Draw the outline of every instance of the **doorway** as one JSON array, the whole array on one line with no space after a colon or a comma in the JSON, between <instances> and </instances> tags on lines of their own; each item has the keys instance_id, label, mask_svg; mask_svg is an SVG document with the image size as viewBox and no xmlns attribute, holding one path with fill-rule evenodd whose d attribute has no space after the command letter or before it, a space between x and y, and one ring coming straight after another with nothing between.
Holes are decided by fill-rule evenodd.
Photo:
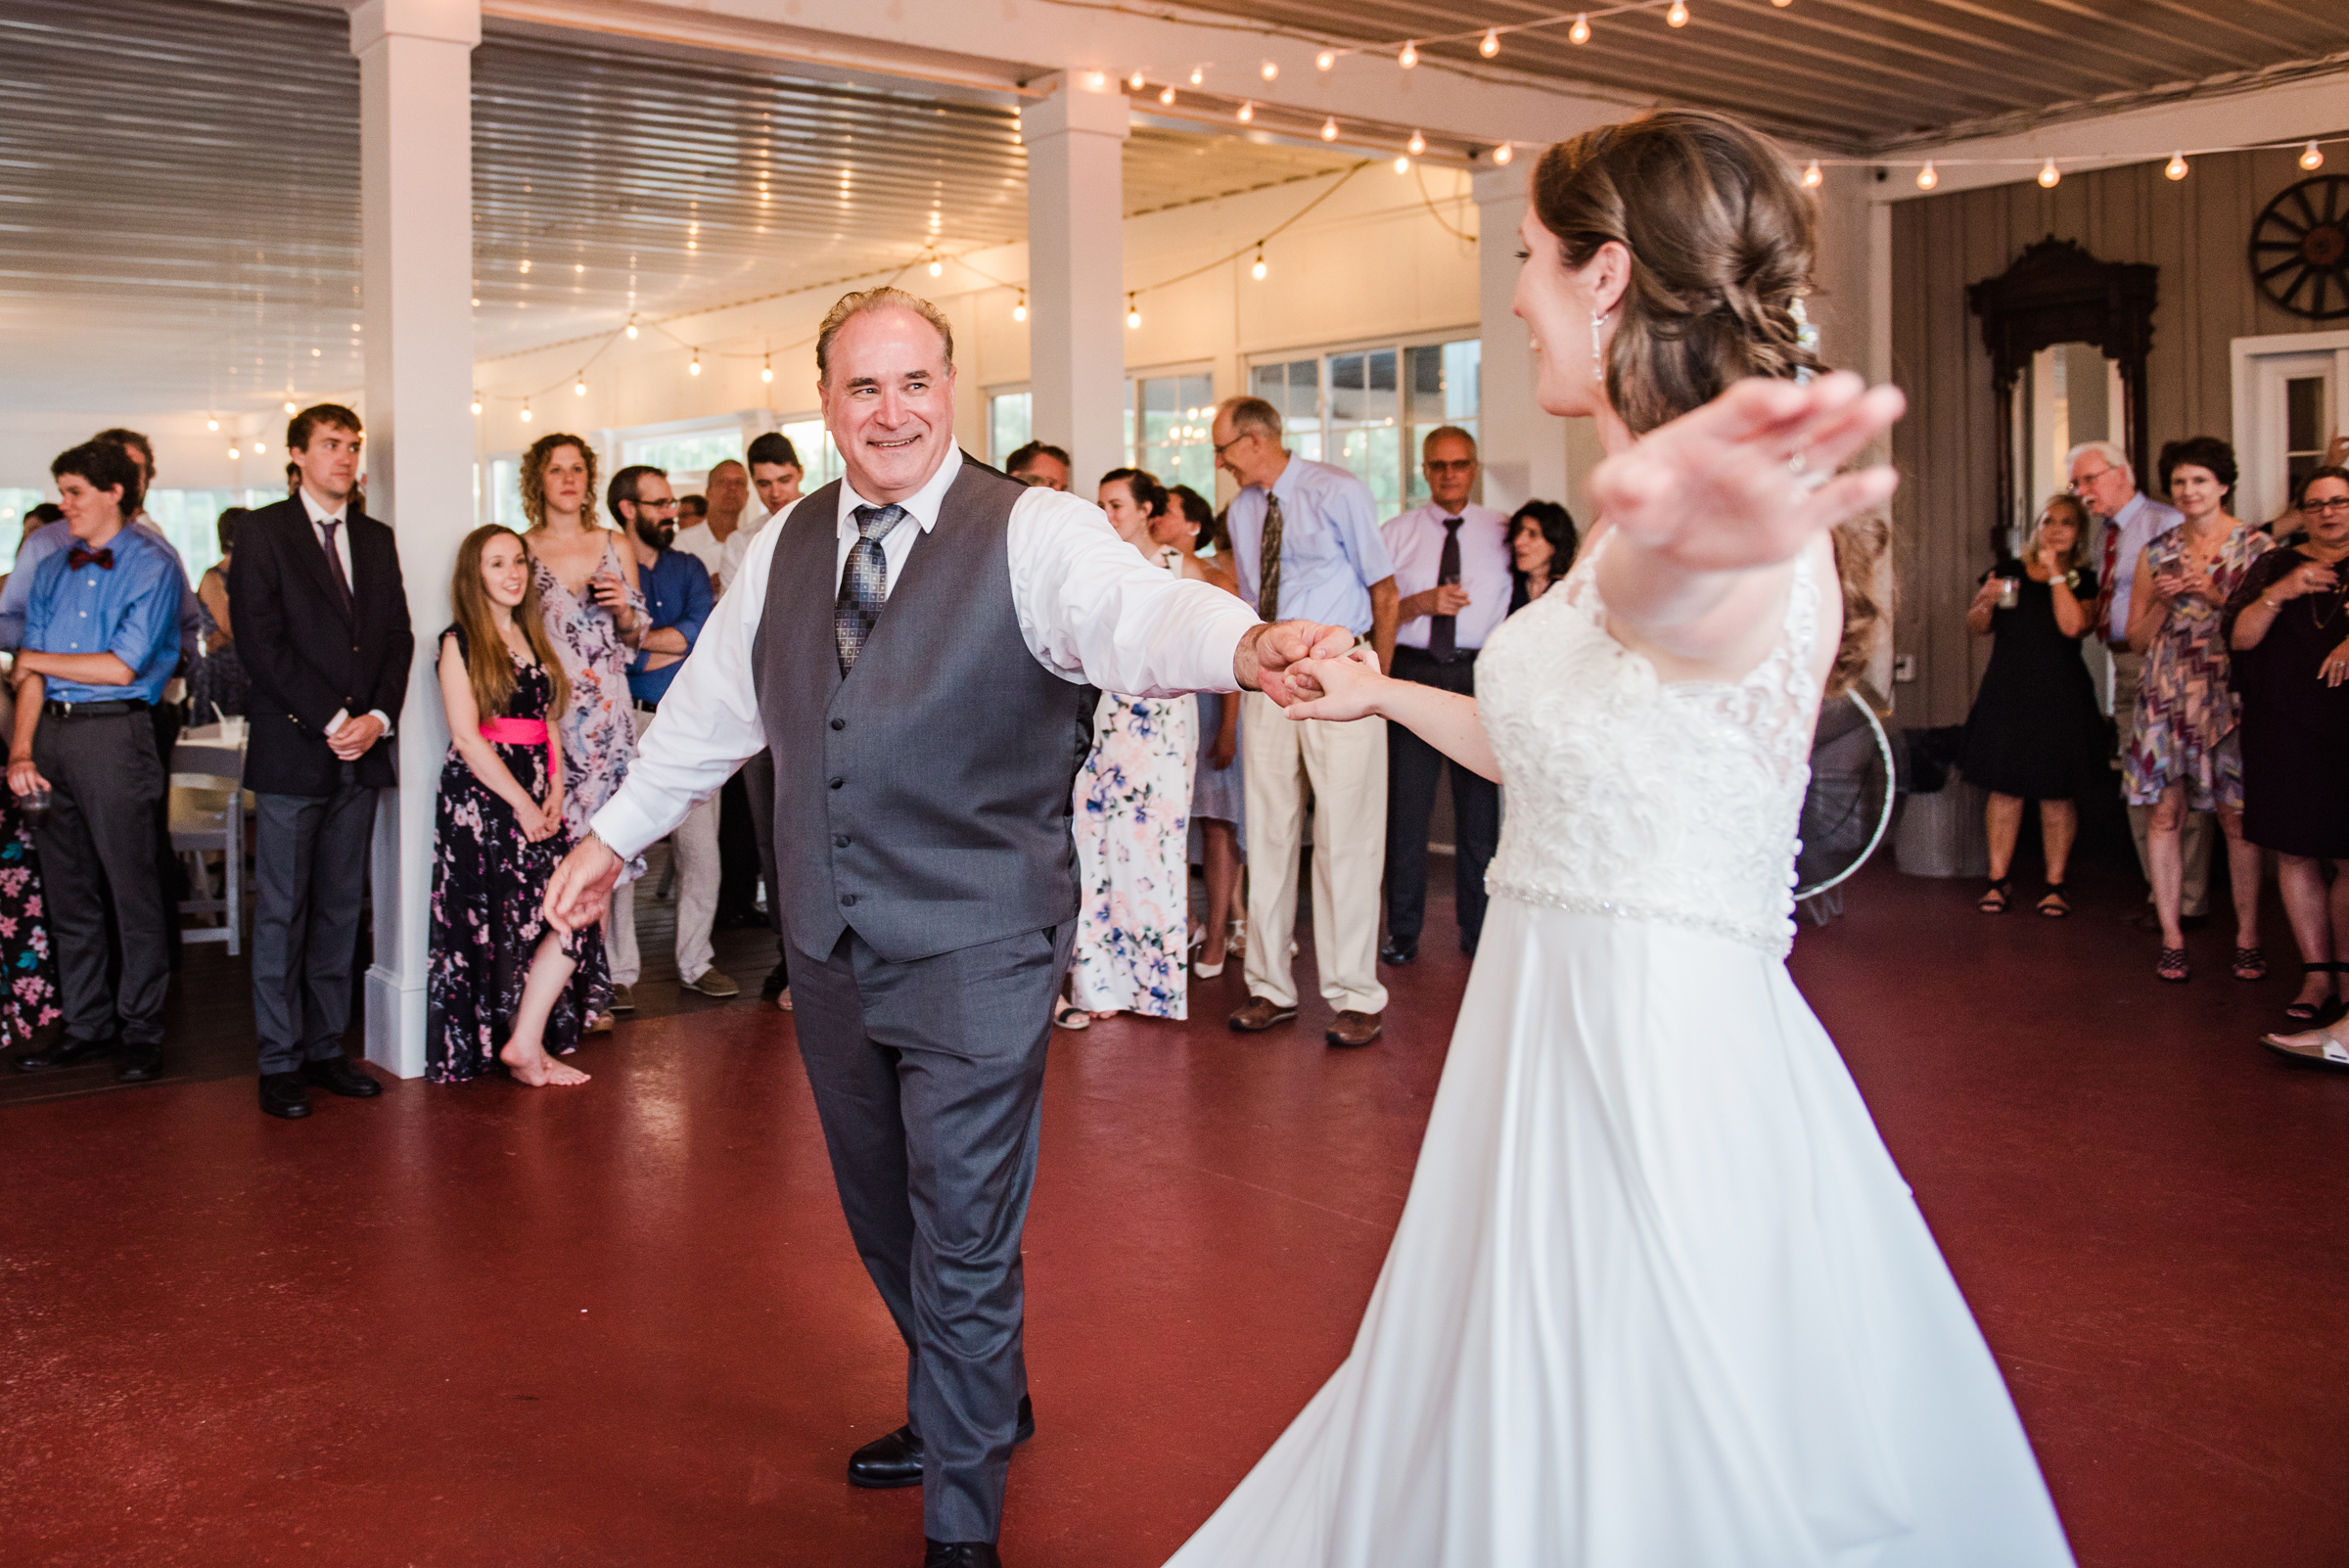
<instances>
[{"instance_id":1,"label":"doorway","mask_svg":"<svg viewBox=\"0 0 2349 1568\"><path fill-rule=\"evenodd\" d=\"M2291 506L2301 480L2323 461L2327 443L2344 429L2343 394L2349 388L2349 331L2237 339L2233 344L2234 427L2240 479L2234 505L2236 515L2257 525L2277 518Z\"/></svg>"}]
</instances>

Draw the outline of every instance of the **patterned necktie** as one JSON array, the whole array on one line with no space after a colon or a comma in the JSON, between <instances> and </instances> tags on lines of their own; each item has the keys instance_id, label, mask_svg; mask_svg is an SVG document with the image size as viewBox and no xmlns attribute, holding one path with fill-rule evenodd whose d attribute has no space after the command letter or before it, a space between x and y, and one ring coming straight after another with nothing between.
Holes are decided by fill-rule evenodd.
<instances>
[{"instance_id":1,"label":"patterned necktie","mask_svg":"<svg viewBox=\"0 0 2349 1568\"><path fill-rule=\"evenodd\" d=\"M2109 617L2115 590L2115 580L2121 527L2117 517L2106 520L2098 587L2094 606L2094 623L2096 636L2103 640L2110 637Z\"/></svg>"},{"instance_id":2,"label":"patterned necktie","mask_svg":"<svg viewBox=\"0 0 2349 1568\"><path fill-rule=\"evenodd\" d=\"M1459 516L1443 519L1446 535L1439 562L1438 585L1457 585L1461 575L1461 558L1458 534L1463 521ZM1430 618L1429 652L1437 662L1448 664L1456 660L1456 616L1439 614Z\"/></svg>"},{"instance_id":3,"label":"patterned necktie","mask_svg":"<svg viewBox=\"0 0 2349 1568\"><path fill-rule=\"evenodd\" d=\"M319 522L324 534L323 547L328 568L341 607L346 615L351 614L353 606L351 589L336 546L336 530L341 525L340 520L329 519Z\"/></svg>"},{"instance_id":4,"label":"patterned necktie","mask_svg":"<svg viewBox=\"0 0 2349 1568\"><path fill-rule=\"evenodd\" d=\"M1281 507L1277 497L1267 492L1261 547L1261 583L1257 603L1260 619L1268 623L1276 621L1279 597L1283 521Z\"/></svg>"},{"instance_id":5,"label":"patterned necktie","mask_svg":"<svg viewBox=\"0 0 2349 1568\"><path fill-rule=\"evenodd\" d=\"M882 507L858 506L852 510L860 537L852 544L836 602L835 617L836 642L841 671L844 676L852 669L882 610L887 598L887 563L881 541L906 515L904 508L895 504Z\"/></svg>"}]
</instances>

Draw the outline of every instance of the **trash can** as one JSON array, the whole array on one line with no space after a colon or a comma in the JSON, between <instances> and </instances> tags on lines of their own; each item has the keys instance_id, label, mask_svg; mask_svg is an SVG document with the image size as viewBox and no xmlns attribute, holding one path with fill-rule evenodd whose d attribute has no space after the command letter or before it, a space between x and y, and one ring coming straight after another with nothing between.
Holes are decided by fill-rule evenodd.
<instances>
[{"instance_id":1,"label":"trash can","mask_svg":"<svg viewBox=\"0 0 2349 1568\"><path fill-rule=\"evenodd\" d=\"M1987 878L1989 863L1985 812L1988 793L1965 782L1956 761L1962 751L1963 726L1903 731L1907 756L1906 790L1894 830L1895 863L1903 873L1919 876Z\"/></svg>"}]
</instances>

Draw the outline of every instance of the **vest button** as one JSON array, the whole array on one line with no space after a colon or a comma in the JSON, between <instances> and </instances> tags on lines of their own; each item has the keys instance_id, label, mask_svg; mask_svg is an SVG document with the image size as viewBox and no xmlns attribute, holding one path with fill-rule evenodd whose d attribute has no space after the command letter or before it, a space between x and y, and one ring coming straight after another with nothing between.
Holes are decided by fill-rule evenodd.
<instances>
[{"instance_id":1,"label":"vest button","mask_svg":"<svg viewBox=\"0 0 2349 1568\"><path fill-rule=\"evenodd\" d=\"M847 835L836 835L834 841L834 848L848 848L851 841Z\"/></svg>"},{"instance_id":2,"label":"vest button","mask_svg":"<svg viewBox=\"0 0 2349 1568\"><path fill-rule=\"evenodd\" d=\"M852 894L848 894L841 897L841 901L844 906L852 906L855 904L858 897Z\"/></svg>"},{"instance_id":3,"label":"vest button","mask_svg":"<svg viewBox=\"0 0 2349 1568\"><path fill-rule=\"evenodd\" d=\"M838 790L843 788L846 779L836 776L829 780L829 787L834 790Z\"/></svg>"},{"instance_id":4,"label":"vest button","mask_svg":"<svg viewBox=\"0 0 2349 1568\"><path fill-rule=\"evenodd\" d=\"M846 724L845 718L835 717L830 720L830 728L836 731L845 730Z\"/></svg>"}]
</instances>

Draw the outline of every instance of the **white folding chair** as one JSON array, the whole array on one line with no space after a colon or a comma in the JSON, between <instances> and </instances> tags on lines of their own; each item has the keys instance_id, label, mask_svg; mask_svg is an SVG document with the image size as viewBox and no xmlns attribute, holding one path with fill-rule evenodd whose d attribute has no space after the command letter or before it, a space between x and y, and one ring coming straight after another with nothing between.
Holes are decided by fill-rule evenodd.
<instances>
[{"instance_id":1,"label":"white folding chair","mask_svg":"<svg viewBox=\"0 0 2349 1568\"><path fill-rule=\"evenodd\" d=\"M241 747L214 742L182 742L173 751L169 780L169 831L173 853L190 857L194 888L200 895L208 891L203 878L203 855L217 850L224 860L222 898L193 897L179 901L181 915L222 915L222 925L182 929L182 943L223 942L232 957L241 953L245 804L241 783L243 757Z\"/></svg>"}]
</instances>

